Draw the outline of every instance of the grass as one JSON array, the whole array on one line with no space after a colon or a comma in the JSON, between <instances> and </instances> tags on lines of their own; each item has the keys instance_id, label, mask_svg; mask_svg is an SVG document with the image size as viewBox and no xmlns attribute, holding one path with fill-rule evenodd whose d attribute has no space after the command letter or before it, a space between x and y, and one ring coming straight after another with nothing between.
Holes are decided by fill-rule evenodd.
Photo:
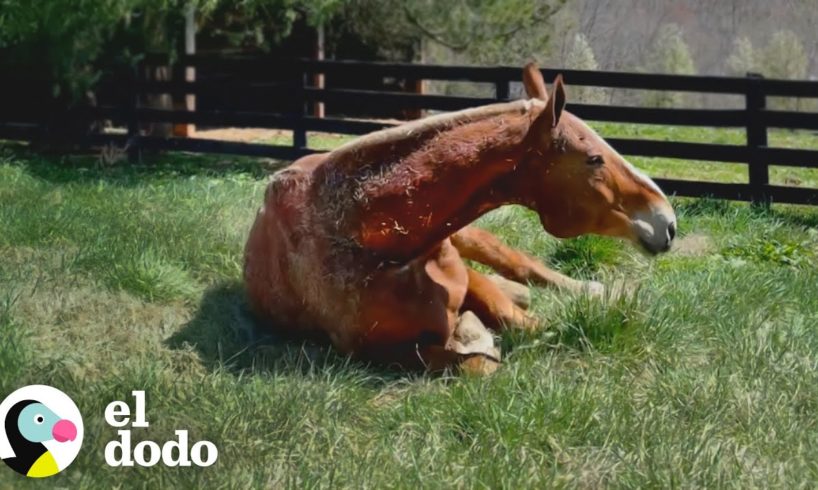
<instances>
[{"instance_id":1,"label":"grass","mask_svg":"<svg viewBox=\"0 0 818 490\"><path fill-rule=\"evenodd\" d=\"M713 129L693 127L678 127L655 125L595 123L591 124L605 137L610 137L705 143L729 145L746 145L746 135L744 129ZM633 157L631 161L654 177L739 183L748 183L748 173L746 164L703 162L661 158ZM772 165L770 169L770 183L778 185L813 187L818 187L818 169L778 166ZM804 149L818 149L818 133L808 131L772 129L768 131L768 142L770 147Z\"/></svg>"},{"instance_id":2,"label":"grass","mask_svg":"<svg viewBox=\"0 0 818 490\"><path fill-rule=\"evenodd\" d=\"M557 241L544 234L535 216L522 208L504 208L481 218L480 224L573 276L626 285L627 295L596 300L535 289L532 308L548 327L537 333L505 332L501 337L505 365L489 379L408 375L371 368L340 357L326 347L257 338L245 316L240 278L243 242L263 192L267 162L168 154L147 167L103 166L91 157L43 157L9 144L0 149L0 396L26 384L49 383L73 396L85 418L86 440L77 462L53 481L60 487L407 487L812 487L818 482L816 409L818 405L818 209L774 205L770 211L713 200L674 200L681 226L677 250L651 261L616 241L594 237ZM210 439L220 448L219 462L209 469L112 469L104 465L103 448L117 433L103 421L104 407L113 400L126 400L135 388L147 391L149 430L134 429L133 439L169 440L174 429L189 429L191 440ZM0 489L38 486L0 468ZM702 170L696 165L667 169L659 161L656 168L700 178Z\"/></svg>"}]
</instances>

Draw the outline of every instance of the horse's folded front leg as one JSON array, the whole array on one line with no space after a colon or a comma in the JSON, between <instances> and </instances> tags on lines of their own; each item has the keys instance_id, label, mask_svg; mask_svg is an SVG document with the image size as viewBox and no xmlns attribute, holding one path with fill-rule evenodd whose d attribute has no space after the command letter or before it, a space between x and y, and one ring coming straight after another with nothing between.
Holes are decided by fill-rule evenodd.
<instances>
[{"instance_id":1,"label":"horse's folded front leg","mask_svg":"<svg viewBox=\"0 0 818 490\"><path fill-rule=\"evenodd\" d=\"M465 311L459 318L452 337L447 343L446 350L458 354L457 365L459 371L469 374L485 375L490 374L498 368L500 363L500 350L495 345L493 335L485 326L475 314L470 311Z\"/></svg>"},{"instance_id":2,"label":"horse's folded front leg","mask_svg":"<svg viewBox=\"0 0 818 490\"><path fill-rule=\"evenodd\" d=\"M575 292L586 292L596 296L604 295L604 285L595 281L578 281L548 268L540 261L526 254L505 245L494 235L484 230L471 226L462 229L450 237L451 241L462 257L484 264L492 268L505 278L518 282L554 287Z\"/></svg>"},{"instance_id":3,"label":"horse's folded front leg","mask_svg":"<svg viewBox=\"0 0 818 490\"><path fill-rule=\"evenodd\" d=\"M421 369L431 372L440 372L448 369L454 371L470 374L487 375L495 371L500 366L500 349L494 345L494 337L473 312L464 312L458 319L451 337L443 344L414 344L378 349L382 352L390 351L391 364L396 364L405 369Z\"/></svg>"},{"instance_id":4,"label":"horse's folded front leg","mask_svg":"<svg viewBox=\"0 0 818 490\"><path fill-rule=\"evenodd\" d=\"M470 267L468 273L469 282L466 297L462 309L473 311L487 327L497 330L508 327L528 329L536 328L539 324L536 318L529 315L517 304L512 299L514 291L507 284L504 289L499 282L478 272ZM519 290L517 296L523 295Z\"/></svg>"}]
</instances>

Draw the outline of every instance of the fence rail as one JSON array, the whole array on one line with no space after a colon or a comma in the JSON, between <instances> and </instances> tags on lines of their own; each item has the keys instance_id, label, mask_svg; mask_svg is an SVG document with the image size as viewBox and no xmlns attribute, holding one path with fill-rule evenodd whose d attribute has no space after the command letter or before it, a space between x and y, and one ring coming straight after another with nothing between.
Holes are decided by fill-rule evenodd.
<instances>
[{"instance_id":1,"label":"fence rail","mask_svg":"<svg viewBox=\"0 0 818 490\"><path fill-rule=\"evenodd\" d=\"M117 120L127 128L127 134L89 134L82 141L90 146L108 144L124 146L135 156L142 149L172 150L274 157L289 160L315 151L308 148L308 131L360 135L392 125L385 122L337 117L313 118L309 109L314 102L356 104L360 107L399 110L456 110L509 99L512 83L520 81L521 71L515 67L473 67L328 60L274 59L256 56L225 57L194 55L181 57L174 63L175 81L148 81L134 76L131 85L120 89L123 103L85 109L76 117ZM666 192L692 197L711 196L725 199L808 204L818 204L818 189L770 185L768 168L772 165L818 168L818 151L768 147L767 128L818 130L818 114L766 109L767 97L818 97L818 81L768 80L752 74L745 77L692 76L544 69L546 80L562 72L567 84L608 88L731 94L745 98L744 109L694 109L644 108L570 103L569 110L587 120L626 123L743 128L746 134L746 145L734 145L609 138L611 145L625 155L748 164L748 184L656 179ZM481 82L494 85L495 98L434 95L347 88L316 88L311 85L312 75L320 73L328 76L391 78L409 81L434 80ZM160 138L142 135L141 126L156 122L213 126L252 127L293 130L293 143L286 146L231 142L193 138ZM179 98L189 95L217 95L237 92L247 100L289 104L298 109L278 112L238 110L226 106L195 111L152 109L139 104L146 95L169 94ZM44 126L25 121L7 120L0 114L0 138L30 140L42 133ZM220 72L220 76L198 81L184 81L182 74L187 67ZM169 63L166 57L149 57L145 63L161 65Z\"/></svg>"}]
</instances>

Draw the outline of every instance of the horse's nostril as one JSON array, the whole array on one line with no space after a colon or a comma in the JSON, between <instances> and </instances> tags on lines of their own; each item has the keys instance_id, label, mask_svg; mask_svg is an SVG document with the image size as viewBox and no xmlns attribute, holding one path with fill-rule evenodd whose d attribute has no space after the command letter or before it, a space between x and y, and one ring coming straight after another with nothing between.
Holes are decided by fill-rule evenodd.
<instances>
[{"instance_id":1,"label":"horse's nostril","mask_svg":"<svg viewBox=\"0 0 818 490\"><path fill-rule=\"evenodd\" d=\"M668 234L670 241L674 240L676 233L676 226L674 222L673 222L669 224L668 229Z\"/></svg>"}]
</instances>

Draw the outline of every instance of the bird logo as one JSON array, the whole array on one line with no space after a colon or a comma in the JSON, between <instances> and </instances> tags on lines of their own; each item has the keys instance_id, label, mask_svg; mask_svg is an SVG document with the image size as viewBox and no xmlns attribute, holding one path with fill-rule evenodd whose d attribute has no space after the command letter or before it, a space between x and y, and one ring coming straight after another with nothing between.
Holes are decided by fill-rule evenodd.
<instances>
[{"instance_id":1,"label":"bird logo","mask_svg":"<svg viewBox=\"0 0 818 490\"><path fill-rule=\"evenodd\" d=\"M22 475L34 478L43 478L55 475L65 469L76 458L82 441L83 431L82 418L75 404L67 395L53 387L42 385L32 385L19 389L7 397L0 405L0 419L2 423L0 430L0 455L6 465Z\"/></svg>"}]
</instances>

